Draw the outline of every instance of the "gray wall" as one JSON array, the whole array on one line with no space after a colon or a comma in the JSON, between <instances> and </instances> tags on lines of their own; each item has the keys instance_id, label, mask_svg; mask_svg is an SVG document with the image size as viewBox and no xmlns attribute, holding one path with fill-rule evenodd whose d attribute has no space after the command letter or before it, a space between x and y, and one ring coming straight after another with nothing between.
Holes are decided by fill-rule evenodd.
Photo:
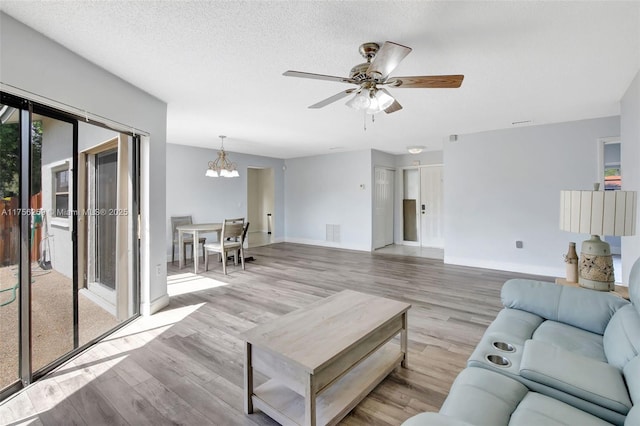
<instances>
[{"instance_id":1,"label":"gray wall","mask_svg":"<svg viewBox=\"0 0 640 426\"><path fill-rule=\"evenodd\" d=\"M194 223L221 222L224 218L247 217L247 167L257 167L272 168L274 172L274 208L273 215L275 240L284 240L284 160L258 156L227 152L230 160L236 163L240 176L236 178L213 178L204 176L209 162L217 157L217 149L207 149L166 143L167 150L166 173L166 217L163 235L166 235L165 255L167 259L171 260L171 235L170 216L192 215Z\"/></svg>"},{"instance_id":2,"label":"gray wall","mask_svg":"<svg viewBox=\"0 0 640 426\"><path fill-rule=\"evenodd\" d=\"M597 138L620 135L620 117L605 118L501 130L460 136L457 142L446 142L444 151L445 169L444 187L445 195L445 262L455 264L563 277L565 270L563 256L571 240L579 244L589 236L559 231L559 211L560 189L591 189L594 182L599 181L597 170ZM524 248L516 249L515 240L523 240Z\"/></svg>"},{"instance_id":3,"label":"gray wall","mask_svg":"<svg viewBox=\"0 0 640 426\"><path fill-rule=\"evenodd\" d=\"M148 132L151 137L143 139L141 181L142 190L141 209L141 310L143 314L148 314L161 308L167 304L165 251L165 202L166 104L95 65L5 14L0 12L0 78L3 83L74 107Z\"/></svg>"},{"instance_id":4,"label":"gray wall","mask_svg":"<svg viewBox=\"0 0 640 426\"><path fill-rule=\"evenodd\" d=\"M371 206L372 158L371 150L357 151L291 159L286 160L285 185L286 201L285 205L286 227L285 233L287 241L367 251L371 250L372 214ZM340 241L328 241L326 237L326 224L340 225Z\"/></svg>"},{"instance_id":5,"label":"gray wall","mask_svg":"<svg viewBox=\"0 0 640 426\"><path fill-rule=\"evenodd\" d=\"M623 190L629 190L640 191L640 70L632 82L621 100L621 162ZM636 236L622 237L622 283L628 283L629 273L634 261L640 257L640 207L637 206ZM640 197L638 199L640 205Z\"/></svg>"}]
</instances>

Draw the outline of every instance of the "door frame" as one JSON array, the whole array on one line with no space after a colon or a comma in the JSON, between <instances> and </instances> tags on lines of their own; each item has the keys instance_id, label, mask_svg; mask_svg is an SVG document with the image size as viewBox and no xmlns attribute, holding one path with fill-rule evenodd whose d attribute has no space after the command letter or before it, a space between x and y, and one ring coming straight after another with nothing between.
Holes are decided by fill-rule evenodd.
<instances>
[{"instance_id":1,"label":"door frame","mask_svg":"<svg viewBox=\"0 0 640 426\"><path fill-rule=\"evenodd\" d=\"M371 241L372 249L375 250L395 243L395 222L396 214L395 210L396 188L396 179L397 171L395 167L377 165L373 167L372 186L372 236ZM376 220L377 200L376 193L376 175L378 169L390 172L393 181L390 186L391 192L390 200L391 214L391 243L380 246L376 246L376 231L381 224ZM386 231L386 224L384 224Z\"/></svg>"},{"instance_id":2,"label":"door frame","mask_svg":"<svg viewBox=\"0 0 640 426\"><path fill-rule=\"evenodd\" d=\"M33 115L40 115L72 124L71 197L70 214L70 223L72 246L72 263L73 349L34 372L32 361L31 296L30 291L21 291L16 301L20 304L18 329L19 365L16 381L0 390L0 402L31 384L94 344L104 337L125 326L140 315L140 292L142 287L140 277L140 210L141 136L118 129L107 123L89 119L88 115L81 116L69 110L64 105L53 102L51 106L41 102L51 101L36 96L37 102L28 98L31 94L16 94L0 90L0 104L16 108L20 117L19 123L20 139L18 165L19 185L18 210L23 211L31 211L31 177L32 169L31 144L32 122ZM129 293L129 302L131 317L118 323L115 327L100 335L92 338L80 347L79 340L79 306L78 299L79 265L78 204L80 196L78 183L79 139L79 120L100 127L132 137L131 158L132 172L129 197L132 208L129 221L130 231L129 240L133 250L129 253L130 267L125 273L132 277L133 285ZM21 213L19 223L19 252L18 279L21 289L29 289L32 278L31 268L30 215Z\"/></svg>"},{"instance_id":3,"label":"door frame","mask_svg":"<svg viewBox=\"0 0 640 426\"><path fill-rule=\"evenodd\" d=\"M444 175L444 163L435 163L433 164L415 165L399 167L396 172L402 176L402 179L397 179L396 186L397 194L398 194L396 207L397 209L399 219L398 230L399 234L396 234L396 240L399 241L401 245L422 247L422 223L420 211L420 207L422 203L421 194L421 170L430 167L441 167ZM404 225L404 217L402 213L403 206L402 204L404 193L404 170L418 170L418 182L420 197L417 204L418 237L418 241L407 241L402 234L402 230Z\"/></svg>"},{"instance_id":4,"label":"door frame","mask_svg":"<svg viewBox=\"0 0 640 426\"><path fill-rule=\"evenodd\" d=\"M131 204L128 183L128 172L130 168L128 135L120 133L119 135L82 151L79 155L79 162L82 166L78 173L80 182L78 193L80 198L79 205L82 211L89 212L85 215L80 215L80 223L78 239L82 255L78 266L82 273L82 287L88 291L84 295L116 317L118 321L124 320L128 315L132 296L129 290L129 285L121 285L129 281L129 267L134 264L129 257L129 238L121 239L122 234L129 237L129 232L133 232L133 224L128 211ZM96 265L93 260L95 256L95 240L93 234L96 225L95 204L95 185L91 183L95 178L96 156L111 151L117 152L116 173L117 184L116 207L115 211L106 213L116 215L116 243L115 290L111 290L99 283L95 282ZM127 214L118 214L126 211Z\"/></svg>"}]
</instances>

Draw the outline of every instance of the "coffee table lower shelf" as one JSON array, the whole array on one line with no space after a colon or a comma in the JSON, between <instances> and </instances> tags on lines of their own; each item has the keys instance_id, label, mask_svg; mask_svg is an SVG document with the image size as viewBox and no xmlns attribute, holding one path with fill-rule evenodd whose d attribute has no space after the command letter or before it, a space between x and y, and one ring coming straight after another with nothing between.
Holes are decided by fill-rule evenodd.
<instances>
[{"instance_id":1,"label":"coffee table lower shelf","mask_svg":"<svg viewBox=\"0 0 640 426\"><path fill-rule=\"evenodd\" d=\"M316 421L318 425L335 425L345 416L363 399L392 371L401 363L403 356L398 345L391 343L387 343L360 363L345 375L325 389L316 399ZM293 425L303 425L305 417L305 398L273 379L254 389L252 400L254 407L259 409L284 426Z\"/></svg>"}]
</instances>

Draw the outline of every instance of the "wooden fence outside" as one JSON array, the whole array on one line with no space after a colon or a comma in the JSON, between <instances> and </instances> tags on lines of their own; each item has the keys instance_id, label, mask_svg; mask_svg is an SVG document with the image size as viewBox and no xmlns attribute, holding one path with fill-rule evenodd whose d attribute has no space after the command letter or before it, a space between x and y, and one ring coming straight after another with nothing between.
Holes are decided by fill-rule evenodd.
<instances>
[{"instance_id":1,"label":"wooden fence outside","mask_svg":"<svg viewBox=\"0 0 640 426\"><path fill-rule=\"evenodd\" d=\"M0 199L0 266L14 265L18 263L19 259L20 229L20 219L24 211L18 209L19 201L17 197L9 197L11 198ZM31 246L31 261L37 261L40 257L40 247L42 236L43 223L36 221L31 214L29 218L31 226L30 232ZM32 208L31 213L35 212L39 212L42 206L42 192L31 196L31 204Z\"/></svg>"}]
</instances>

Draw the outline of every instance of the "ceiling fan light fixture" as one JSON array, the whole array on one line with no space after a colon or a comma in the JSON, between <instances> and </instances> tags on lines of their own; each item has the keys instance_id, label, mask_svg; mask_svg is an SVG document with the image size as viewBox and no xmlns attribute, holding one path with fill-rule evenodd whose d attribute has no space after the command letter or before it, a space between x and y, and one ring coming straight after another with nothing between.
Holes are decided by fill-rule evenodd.
<instances>
[{"instance_id":1,"label":"ceiling fan light fixture","mask_svg":"<svg viewBox=\"0 0 640 426\"><path fill-rule=\"evenodd\" d=\"M394 102L394 98L386 93L380 90L376 90L372 89L370 93L370 106L366 110L367 114L376 114L384 110L390 106Z\"/></svg>"},{"instance_id":2,"label":"ceiling fan light fixture","mask_svg":"<svg viewBox=\"0 0 640 426\"><path fill-rule=\"evenodd\" d=\"M465 75L442 75L399 77L390 76L400 63L413 49L390 41L385 41L382 45L372 42L362 44L359 49L360 54L366 59L366 63L362 63L352 67L348 77L342 77L289 70L283 73L284 76L321 80L352 84L359 86L354 89L348 89L314 104L308 107L314 109L322 108L346 97L356 91L355 95L347 101L346 105L353 109L363 111L367 114L375 114L384 111L389 114L402 110L402 106L383 86L390 88L460 88Z\"/></svg>"},{"instance_id":3,"label":"ceiling fan light fixture","mask_svg":"<svg viewBox=\"0 0 640 426\"><path fill-rule=\"evenodd\" d=\"M379 106L381 110L385 110L387 108L392 105L395 100L393 97L383 91L378 90L376 93L376 97L378 100Z\"/></svg>"},{"instance_id":4,"label":"ceiling fan light fixture","mask_svg":"<svg viewBox=\"0 0 640 426\"><path fill-rule=\"evenodd\" d=\"M361 93L363 92L358 92L350 99L346 103L347 106L353 109L358 110L363 110L369 107L371 102L366 94Z\"/></svg>"}]
</instances>

